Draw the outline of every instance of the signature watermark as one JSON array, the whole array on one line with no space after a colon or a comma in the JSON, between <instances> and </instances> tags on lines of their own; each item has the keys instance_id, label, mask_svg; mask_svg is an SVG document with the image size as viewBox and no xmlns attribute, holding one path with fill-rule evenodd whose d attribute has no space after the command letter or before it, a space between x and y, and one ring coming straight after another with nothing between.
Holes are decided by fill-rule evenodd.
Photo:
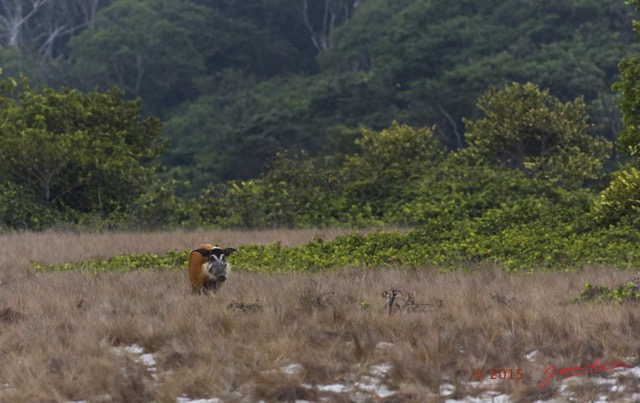
<instances>
[{"instance_id":1,"label":"signature watermark","mask_svg":"<svg viewBox=\"0 0 640 403\"><path fill-rule=\"evenodd\" d=\"M556 366L552 365L545 369L542 376L547 376L541 382L539 387L541 390L545 388L552 379L557 375L563 377L564 379L612 370L617 368L630 367L633 365L622 362L600 362L600 358L598 356L593 363L580 367L566 367L556 370Z\"/></svg>"}]
</instances>

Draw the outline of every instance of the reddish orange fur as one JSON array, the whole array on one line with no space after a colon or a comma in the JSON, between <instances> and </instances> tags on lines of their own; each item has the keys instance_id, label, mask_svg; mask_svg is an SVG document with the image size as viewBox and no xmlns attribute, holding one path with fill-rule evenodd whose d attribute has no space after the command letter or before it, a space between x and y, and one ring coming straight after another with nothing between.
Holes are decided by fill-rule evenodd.
<instances>
[{"instance_id":1,"label":"reddish orange fur","mask_svg":"<svg viewBox=\"0 0 640 403\"><path fill-rule=\"evenodd\" d=\"M211 250L215 247L210 244L201 244L189 254L189 279L193 293L200 293L204 290L214 290L217 286L217 281L213 280L213 282L205 266L209 259L201 255L197 250L202 249Z\"/></svg>"}]
</instances>

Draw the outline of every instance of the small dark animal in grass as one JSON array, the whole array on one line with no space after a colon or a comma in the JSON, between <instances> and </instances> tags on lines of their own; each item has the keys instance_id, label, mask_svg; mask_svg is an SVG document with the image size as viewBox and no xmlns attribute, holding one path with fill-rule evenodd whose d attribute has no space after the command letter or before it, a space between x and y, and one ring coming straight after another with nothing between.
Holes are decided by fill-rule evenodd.
<instances>
[{"instance_id":1,"label":"small dark animal in grass","mask_svg":"<svg viewBox=\"0 0 640 403\"><path fill-rule=\"evenodd\" d=\"M209 244L202 244L191 252L189 256L189 278L193 293L216 292L227 279L230 266L226 259L230 254L237 250L233 248L225 248L215 247Z\"/></svg>"}]
</instances>

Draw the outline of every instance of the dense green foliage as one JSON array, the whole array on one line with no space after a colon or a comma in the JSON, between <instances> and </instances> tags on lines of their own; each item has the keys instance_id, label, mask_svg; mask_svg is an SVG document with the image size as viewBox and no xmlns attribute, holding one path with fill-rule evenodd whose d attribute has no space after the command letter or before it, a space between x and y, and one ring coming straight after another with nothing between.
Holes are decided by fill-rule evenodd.
<instances>
[{"instance_id":1,"label":"dense green foliage","mask_svg":"<svg viewBox=\"0 0 640 403\"><path fill-rule=\"evenodd\" d=\"M584 182L603 175L602 167L611 145L606 141L589 136L585 113L579 100L565 104L530 83L523 86L512 84L499 91L490 89L483 99L499 100L501 107L487 106L488 116L466 124L472 127L469 148L448 152L441 146L430 128L416 129L396 123L378 132L367 129L360 130L349 153L318 156L280 154L262 178L208 188L201 196L201 204L215 206L215 210L201 217L202 221L225 227L294 227L340 225L362 226L384 224L407 225L424 225L435 219L453 220L480 217L491 209L509 207L533 198L550 201L551 206L569 200L563 207L578 208L585 215L596 192L581 188ZM512 152L514 146L524 152L518 165L500 158ZM525 102L514 102L514 92L525 91ZM335 134L352 137L353 132Z\"/></svg>"},{"instance_id":2,"label":"dense green foliage","mask_svg":"<svg viewBox=\"0 0 640 403\"><path fill-rule=\"evenodd\" d=\"M91 1L59 0L44 2L9 2L0 6L0 65L9 77L24 73L35 83L58 89L61 85L83 91L106 90L118 85L130 99L141 97L145 113L153 113L167 123L164 133L171 139L170 150L162 158L173 178L192 182L193 188L178 187L192 197L211 182L254 178L265 172L265 164L276 152L305 150L314 156L323 150L335 127L367 127L378 132L395 120L416 127L435 127L435 135L448 149L464 148L466 142L462 118L477 119L476 100L492 85L499 88L510 82L533 82L566 102L582 97L597 134L614 141L620 129L619 97L608 89L618 78L617 62L638 52L631 27L633 11L620 0L563 0L550 3L527 0L488 0L484 2L424 0L241 0L218 1L178 0L109 0Z\"/></svg>"},{"instance_id":3,"label":"dense green foliage","mask_svg":"<svg viewBox=\"0 0 640 403\"><path fill-rule=\"evenodd\" d=\"M593 207L591 215L600 225L630 224L636 229L640 229L639 207L640 203L640 172L636 169L640 167L640 57L632 56L622 60L619 65L621 79L613 85L613 89L620 92L622 96L620 107L624 124L617 142L617 146L620 152L631 158L630 164L615 174L608 188L604 190ZM633 20L633 30L637 37L640 38L640 22ZM629 1L628 4L635 6L636 10L640 11L640 1Z\"/></svg>"},{"instance_id":4,"label":"dense green foliage","mask_svg":"<svg viewBox=\"0 0 640 403\"><path fill-rule=\"evenodd\" d=\"M393 232L378 232L366 235L347 235L328 242L317 239L300 247L284 247L279 244L241 247L229 260L235 269L271 272L310 271L356 267L419 267L432 266L442 269L474 268L479 262L490 262L511 271L574 269L588 265L627 268L640 267L640 252L637 247L640 235L626 228L615 228L591 231L576 227L564 210L549 211L543 203L533 201L527 204L520 204L507 211L495 210L483 218L451 222L434 222L419 229L405 233ZM42 271L85 270L95 272L149 269L164 270L185 270L189 251L173 251L163 255L144 254L119 256L80 262L42 266L34 263L35 268Z\"/></svg>"},{"instance_id":5,"label":"dense green foliage","mask_svg":"<svg viewBox=\"0 0 640 403\"><path fill-rule=\"evenodd\" d=\"M326 243L318 239L302 247L246 246L234 258L235 267L254 270L315 270L349 266L436 266L443 269L487 261L510 270L574 268L586 265L640 266L639 87L638 22L631 23L632 10L617 0L564 0L550 4L526 0L473 2L425 0L329 0L324 2L285 0L204 2L193 0L115 0L77 4L71 1L35 2L23 9L8 3L0 8L4 21L0 63L9 76L27 72L35 84L10 78L0 81L0 225L4 228L38 229L54 226L142 229L194 226L269 228L327 226L367 227L402 226L406 231L347 236ZM123 270L182 266L186 251L163 255L127 256L38 269ZM624 161L611 154L614 141Z\"/></svg>"},{"instance_id":6,"label":"dense green foliage","mask_svg":"<svg viewBox=\"0 0 640 403\"><path fill-rule=\"evenodd\" d=\"M468 146L466 153L470 158L504 165L524 172L529 176L561 182L566 186L582 186L586 180L594 180L603 174L602 168L610 150L610 143L604 140L593 138L590 134L591 126L587 123L588 117L581 97L572 102L562 103L546 91L542 91L534 84L529 83L522 85L515 83L500 91L492 88L478 100L478 106L486 116L474 122L465 119Z\"/></svg>"},{"instance_id":7,"label":"dense green foliage","mask_svg":"<svg viewBox=\"0 0 640 403\"><path fill-rule=\"evenodd\" d=\"M153 179L155 171L150 164L162 154L166 143L160 136L161 123L155 118L140 118L140 103L124 100L122 92L115 88L105 93L95 91L85 94L66 88L56 91L46 88L40 92L32 90L25 78L18 82L11 78L0 82L0 121L0 177L5 185L2 197L9 199L11 194L19 194L22 205L15 209L7 209L12 216L6 224L18 221L27 227L45 225L50 217L83 212L101 217L126 210L147 188L147 183ZM33 217L34 211L27 211L29 205L40 206L34 210L45 214L37 219Z\"/></svg>"},{"instance_id":8,"label":"dense green foliage","mask_svg":"<svg viewBox=\"0 0 640 403\"><path fill-rule=\"evenodd\" d=\"M640 228L640 171L633 167L616 172L608 188L602 191L598 199L596 200L590 213L592 218L601 225L614 225L622 223L634 226L636 228Z\"/></svg>"},{"instance_id":9,"label":"dense green foliage","mask_svg":"<svg viewBox=\"0 0 640 403\"><path fill-rule=\"evenodd\" d=\"M635 55L624 59L620 62L619 67L621 74L621 79L614 84L613 88L622 93L622 99L620 105L624 126L620 133L618 144L620 151L636 159L640 156L640 117L639 113L640 107L640 82L638 78L640 75L640 56ZM633 20L633 29L636 36L640 38L640 22ZM634 0L627 3L634 6L640 12L640 1Z\"/></svg>"},{"instance_id":10,"label":"dense green foliage","mask_svg":"<svg viewBox=\"0 0 640 403\"><path fill-rule=\"evenodd\" d=\"M40 265L35 262L32 263L35 269L41 271L48 271L53 270L57 271L78 270L83 270L95 272L112 271L126 271L152 269L157 270L165 270L181 268L185 265L188 260L188 251L182 252L172 251L162 255L148 254L123 255L102 259L98 259L82 262L55 264L45 266Z\"/></svg>"}]
</instances>

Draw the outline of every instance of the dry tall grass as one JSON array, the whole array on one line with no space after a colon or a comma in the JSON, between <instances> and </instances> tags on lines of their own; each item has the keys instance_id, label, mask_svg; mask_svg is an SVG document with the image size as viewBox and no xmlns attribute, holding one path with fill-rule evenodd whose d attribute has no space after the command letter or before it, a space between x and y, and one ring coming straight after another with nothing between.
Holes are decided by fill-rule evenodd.
<instances>
[{"instance_id":1,"label":"dry tall grass","mask_svg":"<svg viewBox=\"0 0 640 403\"><path fill-rule=\"evenodd\" d=\"M281 240L285 245L303 243L315 234L329 240L336 232L223 232L89 235L54 233L4 235L0 243L0 402L76 401L175 402L177 397L204 398L218 397L226 401L292 401L296 399L342 401L354 399L353 393L335 393L319 385L354 385L366 378L376 364L390 364L390 370L379 377L395 394L388 399L395 401L439 401L439 389L445 379L457 388L451 398L465 397L489 386L473 384L475 368L522 369L523 380L503 380L490 387L520 401L547 399L557 394L558 381L539 391L543 371L550 365L562 367L590 364L598 357L603 361L626 361L636 365L640 352L640 313L638 306L568 304L566 300L579 294L585 282L615 286L638 273L590 269L576 273L506 274L492 267L480 267L472 272L438 273L434 268L369 270L349 269L330 273L269 275L260 273L233 272L220 293L210 296L190 295L185 271L88 274L75 272L36 274L29 269L30 259L43 263L69 261L134 252L162 252L173 249L187 249L205 241L232 246ZM382 292L394 288L413 298L418 307L395 308L389 315ZM155 356L156 366L152 369L116 348L136 343ZM615 401L621 393L587 385L574 387L577 399L586 401L605 394ZM627 380L624 394L640 393L634 379ZM535 360L526 357L536 350Z\"/></svg>"}]
</instances>

